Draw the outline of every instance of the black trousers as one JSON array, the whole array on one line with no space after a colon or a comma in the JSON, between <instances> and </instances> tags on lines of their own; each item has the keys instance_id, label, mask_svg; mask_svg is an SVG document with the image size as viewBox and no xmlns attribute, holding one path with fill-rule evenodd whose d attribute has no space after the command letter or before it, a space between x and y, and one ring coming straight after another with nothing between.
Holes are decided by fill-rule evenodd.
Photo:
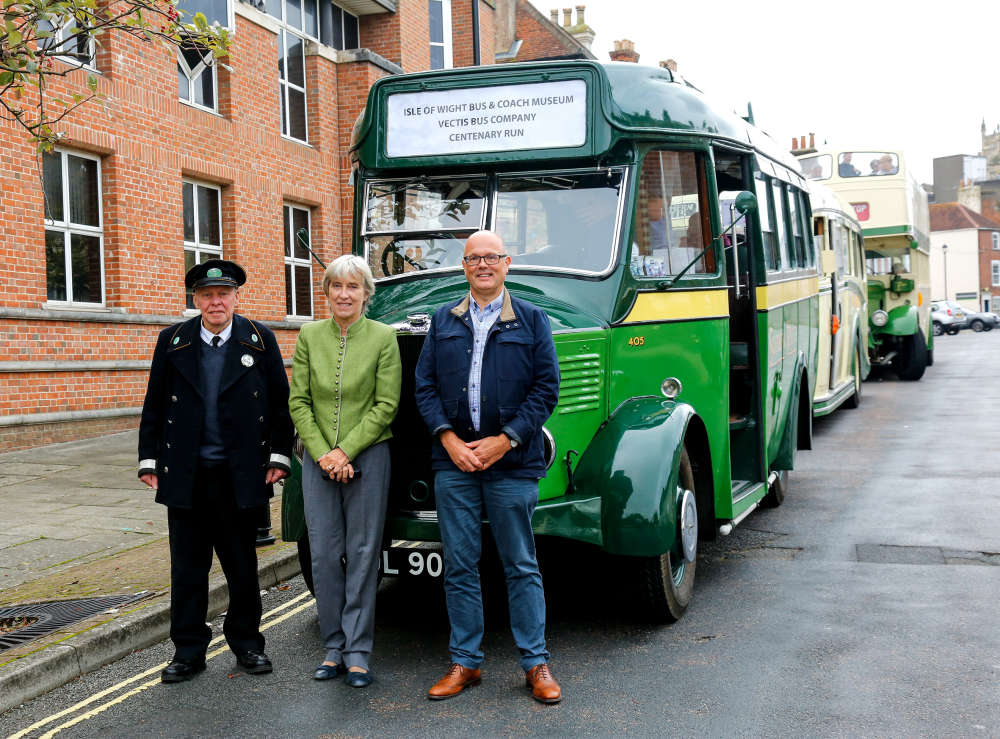
<instances>
[{"instance_id":1,"label":"black trousers","mask_svg":"<svg viewBox=\"0 0 1000 739\"><path fill-rule=\"evenodd\" d=\"M206 624L209 578L214 549L227 580L230 601L224 624L224 634L231 649L238 655L250 650L263 651L264 638L259 629L262 611L257 574L256 531L260 515L259 508L237 509L229 468L225 464L212 468L199 467L195 479L193 509L168 508L169 539L171 558L171 638L175 646L175 658L189 660L204 659L211 637L211 628Z\"/></svg>"}]
</instances>

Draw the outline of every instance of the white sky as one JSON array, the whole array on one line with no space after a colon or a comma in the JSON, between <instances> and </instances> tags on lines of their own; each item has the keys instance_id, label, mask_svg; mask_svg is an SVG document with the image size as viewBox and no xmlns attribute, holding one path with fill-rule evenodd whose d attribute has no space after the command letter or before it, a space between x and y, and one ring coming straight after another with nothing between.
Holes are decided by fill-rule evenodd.
<instances>
[{"instance_id":1,"label":"white sky","mask_svg":"<svg viewBox=\"0 0 1000 739\"><path fill-rule=\"evenodd\" d=\"M616 38L634 40L641 64L657 65L661 59L675 58L681 74L716 103L745 115L747 101L752 103L756 125L769 133L783 148L790 148L792 137L815 132L817 142L868 149L902 148L920 181L932 182L932 158L954 154L978 154L981 148L980 125L985 117L988 133L1000 123L1000 4L994 0L950 0L944 3L902 2L895 0L776 1L690 0L683 2L664 0L530 0L547 18L551 8L561 8L586 4L585 20L597 33L592 49L598 59L606 60Z\"/></svg>"}]
</instances>

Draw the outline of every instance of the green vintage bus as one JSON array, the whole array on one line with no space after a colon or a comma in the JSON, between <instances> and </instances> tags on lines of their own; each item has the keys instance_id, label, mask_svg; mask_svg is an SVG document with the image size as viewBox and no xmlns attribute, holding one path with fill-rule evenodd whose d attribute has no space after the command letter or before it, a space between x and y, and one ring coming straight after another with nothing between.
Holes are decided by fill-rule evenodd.
<instances>
[{"instance_id":1,"label":"green vintage bus","mask_svg":"<svg viewBox=\"0 0 1000 739\"><path fill-rule=\"evenodd\" d=\"M566 61L414 74L385 78L375 84L353 134L355 252L366 257L378 281L367 315L396 327L404 365L403 401L393 428L391 489L383 570L386 575L439 576L442 569L429 456L432 441L413 402L413 370L434 309L468 292L461 265L465 238L485 227L499 232L512 259L506 287L544 309L550 318L562 374L559 404L544 428L548 465L533 523L537 535L577 540L625 557L627 576L646 617L665 623L680 618L692 597L698 541L727 533L762 503L781 503L797 449L809 447L817 351L817 272L808 195L795 161L749 122L716 107L669 70L632 64Z\"/></svg>"},{"instance_id":2,"label":"green vintage bus","mask_svg":"<svg viewBox=\"0 0 1000 739\"><path fill-rule=\"evenodd\" d=\"M852 205L862 228L867 265L867 297L870 327L868 346L871 363L875 366L891 366L902 380L918 381L933 362L933 333L930 316L930 251L928 199L900 151L856 148L824 151L799 160L809 179L819 180Z\"/></svg>"}]
</instances>

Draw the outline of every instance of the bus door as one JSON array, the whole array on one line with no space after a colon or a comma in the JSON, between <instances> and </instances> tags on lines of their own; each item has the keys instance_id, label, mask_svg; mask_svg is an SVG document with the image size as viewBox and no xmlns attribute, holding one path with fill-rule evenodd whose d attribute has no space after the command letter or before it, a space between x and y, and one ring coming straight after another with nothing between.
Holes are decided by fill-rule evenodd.
<instances>
[{"instance_id":1,"label":"bus door","mask_svg":"<svg viewBox=\"0 0 1000 739\"><path fill-rule=\"evenodd\" d=\"M739 192L753 189L748 158L740 153L716 147L713 152L721 229L720 236L726 272L730 326L730 395L729 418L731 459L734 490L739 481L759 482L765 479L763 460L763 422L760 411L760 382L753 252L748 237L752 232L743 216L736 211L735 200Z\"/></svg>"}]
</instances>

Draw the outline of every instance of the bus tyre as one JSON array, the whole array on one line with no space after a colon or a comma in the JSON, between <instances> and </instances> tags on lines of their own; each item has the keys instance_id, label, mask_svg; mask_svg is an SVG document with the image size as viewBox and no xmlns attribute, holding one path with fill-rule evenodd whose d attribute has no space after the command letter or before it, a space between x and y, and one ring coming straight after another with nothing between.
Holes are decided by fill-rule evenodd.
<instances>
[{"instance_id":1,"label":"bus tyre","mask_svg":"<svg viewBox=\"0 0 1000 739\"><path fill-rule=\"evenodd\" d=\"M789 475L788 470L779 470L773 483L770 484L769 489L761 501L762 505L766 507L777 507L781 505L786 497L788 486Z\"/></svg>"},{"instance_id":2,"label":"bus tyre","mask_svg":"<svg viewBox=\"0 0 1000 739\"><path fill-rule=\"evenodd\" d=\"M860 344L856 342L856 350L853 365L853 375L854 391L844 404L846 408L853 409L860 407L862 393Z\"/></svg>"},{"instance_id":3,"label":"bus tyre","mask_svg":"<svg viewBox=\"0 0 1000 739\"><path fill-rule=\"evenodd\" d=\"M901 351L893 361L895 369L900 379L906 381L916 381L922 378L927 365L927 344L921 330L917 329L916 333L903 339Z\"/></svg>"},{"instance_id":4,"label":"bus tyre","mask_svg":"<svg viewBox=\"0 0 1000 739\"><path fill-rule=\"evenodd\" d=\"M686 561L679 553L669 552L653 557L644 557L639 559L637 588L643 615L647 621L658 623L674 623L682 617L692 599L697 559L697 536L694 536L694 553L690 561ZM692 503L696 498L693 471L686 448L682 452L678 480L679 487L692 492L690 499ZM697 511L695 507L694 514L697 521Z\"/></svg>"},{"instance_id":5,"label":"bus tyre","mask_svg":"<svg viewBox=\"0 0 1000 739\"><path fill-rule=\"evenodd\" d=\"M302 575L306 585L310 593L315 597L315 593L311 563L311 550L307 533L297 542L298 554Z\"/></svg>"}]
</instances>

